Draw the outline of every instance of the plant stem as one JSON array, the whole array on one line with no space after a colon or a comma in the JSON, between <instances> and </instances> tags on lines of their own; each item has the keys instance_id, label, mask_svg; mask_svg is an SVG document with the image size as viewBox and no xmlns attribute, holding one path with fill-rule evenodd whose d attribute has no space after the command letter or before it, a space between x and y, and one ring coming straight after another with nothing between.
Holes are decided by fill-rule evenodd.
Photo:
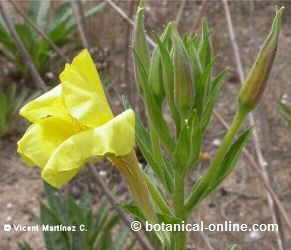
<instances>
[{"instance_id":1,"label":"plant stem","mask_svg":"<svg viewBox=\"0 0 291 250\"><path fill-rule=\"evenodd\" d=\"M224 137L223 141L218 150L215 156L211 165L212 166L219 166L220 164L223 160L227 152L233 141L235 135L238 130L239 129L247 114L247 113L242 110L238 110L225 137Z\"/></svg>"},{"instance_id":2,"label":"plant stem","mask_svg":"<svg viewBox=\"0 0 291 250\"><path fill-rule=\"evenodd\" d=\"M173 201L175 216L181 220L181 223L186 223L184 200L184 190L185 186L184 184L185 174L177 171L175 175L175 184L173 197ZM173 232L171 245L171 249L176 250L184 250L186 245L186 232L184 231L175 231L177 232Z\"/></svg>"}]
</instances>

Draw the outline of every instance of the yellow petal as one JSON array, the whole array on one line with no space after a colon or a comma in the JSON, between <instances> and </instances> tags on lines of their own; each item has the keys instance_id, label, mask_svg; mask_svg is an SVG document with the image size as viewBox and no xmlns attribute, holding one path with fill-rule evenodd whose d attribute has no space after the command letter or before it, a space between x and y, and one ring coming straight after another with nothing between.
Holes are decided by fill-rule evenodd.
<instances>
[{"instance_id":1,"label":"yellow petal","mask_svg":"<svg viewBox=\"0 0 291 250\"><path fill-rule=\"evenodd\" d=\"M54 88L37 98L29 102L20 109L20 115L24 117L28 120L32 122L37 122L44 118L46 118L50 116L53 116L61 118L69 117L69 113L66 111L61 95L62 91L62 87L63 86L59 85Z\"/></svg>"},{"instance_id":2,"label":"yellow petal","mask_svg":"<svg viewBox=\"0 0 291 250\"><path fill-rule=\"evenodd\" d=\"M59 146L55 152L52 155L42 172L42 178L48 182L48 183L57 188L65 184L76 175L80 168L91 158L97 156L106 156L110 155L115 156L120 156L129 154L133 149L135 142L135 119L134 112L129 109L100 127L83 131L69 138Z\"/></svg>"},{"instance_id":3,"label":"yellow petal","mask_svg":"<svg viewBox=\"0 0 291 250\"><path fill-rule=\"evenodd\" d=\"M66 107L71 115L83 124L93 128L101 125L113 118L112 112L107 100L97 71L94 63L88 51L84 49L79 55L74 58L72 64L66 64L64 71L60 74L60 78L63 88L63 96Z\"/></svg>"},{"instance_id":4,"label":"yellow petal","mask_svg":"<svg viewBox=\"0 0 291 250\"><path fill-rule=\"evenodd\" d=\"M46 118L48 119L43 119L38 123L31 125L27 130L22 138L18 142L18 147L17 152L21 155L23 159L28 165L37 166L43 168L46 164L48 160L53 152L61 143L74 134L80 131L78 127L74 126L74 124L68 121L53 117Z\"/></svg>"}]
</instances>

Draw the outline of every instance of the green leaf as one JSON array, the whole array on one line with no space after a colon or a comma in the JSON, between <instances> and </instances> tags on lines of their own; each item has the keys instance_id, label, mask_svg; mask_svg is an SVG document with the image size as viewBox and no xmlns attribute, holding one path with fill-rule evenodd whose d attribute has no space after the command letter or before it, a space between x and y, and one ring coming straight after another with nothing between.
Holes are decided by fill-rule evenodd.
<instances>
[{"instance_id":1,"label":"green leaf","mask_svg":"<svg viewBox=\"0 0 291 250\"><path fill-rule=\"evenodd\" d=\"M283 117L285 118L291 128L291 107L290 107L281 101L278 103L281 109Z\"/></svg>"},{"instance_id":2,"label":"green leaf","mask_svg":"<svg viewBox=\"0 0 291 250\"><path fill-rule=\"evenodd\" d=\"M236 250L238 246L237 244L231 244L227 246L225 250Z\"/></svg>"},{"instance_id":3,"label":"green leaf","mask_svg":"<svg viewBox=\"0 0 291 250\"><path fill-rule=\"evenodd\" d=\"M2 91L0 93L0 135L1 135L6 132L6 128L8 120L8 115L9 109L8 104L9 106L6 94Z\"/></svg>"},{"instance_id":4,"label":"green leaf","mask_svg":"<svg viewBox=\"0 0 291 250\"><path fill-rule=\"evenodd\" d=\"M190 154L189 161L189 165L190 171L193 166L195 167L199 161L202 143L203 143L203 131L201 128L201 122L198 118L198 116L196 112L193 112L192 116L190 120L191 129L190 134L190 151L189 156Z\"/></svg>"},{"instance_id":5,"label":"green leaf","mask_svg":"<svg viewBox=\"0 0 291 250\"><path fill-rule=\"evenodd\" d=\"M15 128L15 124L14 120L15 120L18 113L19 108L32 96L29 91L26 87L18 87L13 83L8 86L9 87L4 87L0 88L0 136L5 134L6 133L7 133Z\"/></svg>"},{"instance_id":6,"label":"green leaf","mask_svg":"<svg viewBox=\"0 0 291 250\"><path fill-rule=\"evenodd\" d=\"M179 134L180 130L180 117L176 105L175 107L174 98L174 72L173 65L167 46L168 43L166 39L163 43L163 41L157 37L158 47L159 45L161 56L162 72L164 88L167 99L168 104L176 127L176 134ZM171 26L166 27L170 30L171 30Z\"/></svg>"},{"instance_id":7,"label":"green leaf","mask_svg":"<svg viewBox=\"0 0 291 250\"><path fill-rule=\"evenodd\" d=\"M148 133L141 122L137 117L136 122L136 133L137 143L143 155L147 162L161 182L162 182L169 191L173 189L172 188L171 173L169 168L164 161L160 162L157 162L153 157L151 142L151 139Z\"/></svg>"},{"instance_id":8,"label":"green leaf","mask_svg":"<svg viewBox=\"0 0 291 250\"><path fill-rule=\"evenodd\" d=\"M22 242L18 243L19 250L33 250L33 248L26 242Z\"/></svg>"},{"instance_id":9,"label":"green leaf","mask_svg":"<svg viewBox=\"0 0 291 250\"><path fill-rule=\"evenodd\" d=\"M117 226L118 220L119 222L119 217L116 215L114 215L108 220L106 224L102 230L101 236L99 240L100 250L102 249L107 250L107 249L110 250L114 249L114 243L112 238L112 234L111 231L116 224Z\"/></svg>"},{"instance_id":10,"label":"green leaf","mask_svg":"<svg viewBox=\"0 0 291 250\"><path fill-rule=\"evenodd\" d=\"M0 25L0 43L5 47L0 49L5 55L6 50L9 50L9 57L14 57L12 56L16 54L17 49L14 43L9 34L4 27L5 26Z\"/></svg>"},{"instance_id":11,"label":"green leaf","mask_svg":"<svg viewBox=\"0 0 291 250\"><path fill-rule=\"evenodd\" d=\"M27 14L30 19L36 24L37 22L37 17L39 12L40 6L42 1L38 0L34 1L30 1L30 5L27 11Z\"/></svg>"},{"instance_id":12,"label":"green leaf","mask_svg":"<svg viewBox=\"0 0 291 250\"><path fill-rule=\"evenodd\" d=\"M147 183L148 188L151 194L152 199L154 202L157 208L159 208L160 211L165 214L172 214L171 210L168 205L163 195L159 189L158 184L155 184L153 183L154 179L149 177L148 175L145 175Z\"/></svg>"},{"instance_id":13,"label":"green leaf","mask_svg":"<svg viewBox=\"0 0 291 250\"><path fill-rule=\"evenodd\" d=\"M54 12L52 18L51 17L48 26L48 33L50 33L59 28L56 27L59 27L67 22L72 15L72 10L70 1L66 1L62 3L54 10Z\"/></svg>"},{"instance_id":14,"label":"green leaf","mask_svg":"<svg viewBox=\"0 0 291 250\"><path fill-rule=\"evenodd\" d=\"M243 148L247 142L248 139L251 133L252 129L250 128L243 132L237 140L233 143L225 157L219 172L218 171L217 178L213 180L212 184L204 195L205 197L211 192L229 175L236 165Z\"/></svg>"},{"instance_id":15,"label":"green leaf","mask_svg":"<svg viewBox=\"0 0 291 250\"><path fill-rule=\"evenodd\" d=\"M58 190L51 186L45 182L43 182L44 186L45 195L48 203L49 208L50 208L63 224L67 223L68 219L68 215L67 211L68 211L67 203L63 201L63 200L60 196L59 198Z\"/></svg>"},{"instance_id":16,"label":"green leaf","mask_svg":"<svg viewBox=\"0 0 291 250\"><path fill-rule=\"evenodd\" d=\"M189 214L192 210L199 202L210 194L231 172L236 165L238 159L243 148L246 143L249 136L251 132L251 129L247 129L232 145L225 156L223 162L218 166L214 166L213 168L209 168L204 176L195 184L193 188L190 196L186 204L186 209Z\"/></svg>"},{"instance_id":17,"label":"green leaf","mask_svg":"<svg viewBox=\"0 0 291 250\"><path fill-rule=\"evenodd\" d=\"M38 69L41 74L47 73L48 67L47 65L49 60L49 53L51 49L50 48L49 44L45 41L38 41L36 44L34 49L33 50L32 58L35 65Z\"/></svg>"},{"instance_id":18,"label":"green leaf","mask_svg":"<svg viewBox=\"0 0 291 250\"><path fill-rule=\"evenodd\" d=\"M48 22L48 13L50 5L50 0L39 0L39 7L37 13L36 22L37 26L43 29L44 29ZM31 0L34 1L36 0Z\"/></svg>"},{"instance_id":19,"label":"green leaf","mask_svg":"<svg viewBox=\"0 0 291 250\"><path fill-rule=\"evenodd\" d=\"M69 218L68 223L71 224L81 224L85 221L85 217L82 210L78 205L75 200L72 196L69 196L66 202L68 205Z\"/></svg>"},{"instance_id":20,"label":"green leaf","mask_svg":"<svg viewBox=\"0 0 291 250\"><path fill-rule=\"evenodd\" d=\"M181 219L176 217L172 215L164 214L157 214L160 225L161 223L170 224L179 224L181 223Z\"/></svg>"},{"instance_id":21,"label":"green leaf","mask_svg":"<svg viewBox=\"0 0 291 250\"><path fill-rule=\"evenodd\" d=\"M68 28L66 24L66 22L63 22L61 23L53 29L52 28L48 34L48 37L59 46L64 44L65 43L69 40L69 35L75 30L72 28Z\"/></svg>"},{"instance_id":22,"label":"green leaf","mask_svg":"<svg viewBox=\"0 0 291 250\"><path fill-rule=\"evenodd\" d=\"M113 241L112 236L108 231L104 231L103 233L102 231L102 235L99 241L98 248L98 250L112 250L114 246L114 245Z\"/></svg>"},{"instance_id":23,"label":"green leaf","mask_svg":"<svg viewBox=\"0 0 291 250\"><path fill-rule=\"evenodd\" d=\"M102 202L99 206L95 216L93 218L93 222L91 227L89 228L88 229L89 235L89 239L90 245L94 245L98 237L102 231L104 226L105 226L107 219L108 221L109 210L109 206L106 202Z\"/></svg>"},{"instance_id":24,"label":"green leaf","mask_svg":"<svg viewBox=\"0 0 291 250\"><path fill-rule=\"evenodd\" d=\"M178 138L174 153L174 166L176 171L180 171L185 172L185 170L189 168L188 164L184 164L189 162L191 144L189 143L191 139L190 138L191 125L188 119L186 119L183 124L183 126Z\"/></svg>"},{"instance_id":25,"label":"green leaf","mask_svg":"<svg viewBox=\"0 0 291 250\"><path fill-rule=\"evenodd\" d=\"M144 77L142 74L144 74L148 75L150 62L150 58L149 47L148 43L146 39L146 35L144 27L144 8L138 7L136 15L135 26L133 43L133 47L135 54L136 52L136 57L134 57L134 62L135 67L136 79L137 82L141 92L146 91L144 85L143 87ZM140 65L141 63L142 67Z\"/></svg>"},{"instance_id":26,"label":"green leaf","mask_svg":"<svg viewBox=\"0 0 291 250\"><path fill-rule=\"evenodd\" d=\"M124 210L129 213L133 216L141 221L146 221L146 219L143 214L137 206L130 204L119 204L120 207Z\"/></svg>"},{"instance_id":27,"label":"green leaf","mask_svg":"<svg viewBox=\"0 0 291 250\"><path fill-rule=\"evenodd\" d=\"M223 71L215 77L211 82L211 87L209 92L208 99L205 106L203 115L202 120L202 131L204 132L208 125L212 116L213 110L215 104L220 90L222 86L226 71Z\"/></svg>"},{"instance_id":28,"label":"green leaf","mask_svg":"<svg viewBox=\"0 0 291 250\"><path fill-rule=\"evenodd\" d=\"M134 51L135 60L135 64L136 62L138 69L139 67L140 76L143 92L145 105L147 110L148 116L148 118L151 124L155 129L161 140L161 141L168 152L170 154L173 152L174 148L174 141L172 137L171 136L169 128L163 116L161 104L157 102L152 93L151 88L149 88L148 83L148 76L143 65L140 60L137 54Z\"/></svg>"},{"instance_id":29,"label":"green leaf","mask_svg":"<svg viewBox=\"0 0 291 250\"><path fill-rule=\"evenodd\" d=\"M44 236L46 247L47 250L68 250L70 246L69 238L67 232L50 231L46 231L45 233L44 231ZM40 212L41 224L44 225L59 225L63 223L59 220L59 219L53 212L50 208L49 208L43 203L41 203L41 208Z\"/></svg>"},{"instance_id":30,"label":"green leaf","mask_svg":"<svg viewBox=\"0 0 291 250\"><path fill-rule=\"evenodd\" d=\"M124 249L124 245L125 246L127 241L129 237L129 233L130 231L126 228L114 238L116 238L116 240L114 242L114 249L116 250L120 250Z\"/></svg>"},{"instance_id":31,"label":"green leaf","mask_svg":"<svg viewBox=\"0 0 291 250\"><path fill-rule=\"evenodd\" d=\"M206 67L195 84L196 87L195 92L196 90L195 103L195 107L197 110L199 117L201 118L203 117L203 113L205 109L205 103L206 105L208 91L210 79L211 77L211 71L214 64L214 61L211 61Z\"/></svg>"},{"instance_id":32,"label":"green leaf","mask_svg":"<svg viewBox=\"0 0 291 250\"><path fill-rule=\"evenodd\" d=\"M177 171L181 171L184 172L188 170L199 160L200 150L202 142L202 134L198 117L196 110L193 110L188 118L184 122L181 132L177 140L177 143L174 155L175 162L174 165Z\"/></svg>"},{"instance_id":33,"label":"green leaf","mask_svg":"<svg viewBox=\"0 0 291 250\"><path fill-rule=\"evenodd\" d=\"M15 23L15 29L17 32L20 38L29 52L32 52L34 48L34 46L37 42L37 38L38 39L35 35L35 34L28 25L24 24L17 23L16 25Z\"/></svg>"},{"instance_id":34,"label":"green leaf","mask_svg":"<svg viewBox=\"0 0 291 250\"><path fill-rule=\"evenodd\" d=\"M127 248L125 249L128 250L133 250L135 246L136 240L134 239L132 240L131 241L131 242Z\"/></svg>"},{"instance_id":35,"label":"green leaf","mask_svg":"<svg viewBox=\"0 0 291 250\"><path fill-rule=\"evenodd\" d=\"M98 12L103 10L106 5L106 3L104 2L102 3L98 3L94 6L90 7L89 9L84 11L84 17L87 18L91 16L92 16ZM70 18L67 24L68 25L68 29L74 30L76 27L77 23L75 18Z\"/></svg>"}]
</instances>

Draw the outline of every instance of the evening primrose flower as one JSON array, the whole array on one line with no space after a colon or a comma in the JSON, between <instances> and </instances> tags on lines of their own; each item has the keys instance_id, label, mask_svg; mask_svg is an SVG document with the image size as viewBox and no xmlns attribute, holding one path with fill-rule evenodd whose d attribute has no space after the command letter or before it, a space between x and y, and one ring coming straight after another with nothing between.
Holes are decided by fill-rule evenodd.
<instances>
[{"instance_id":1,"label":"evening primrose flower","mask_svg":"<svg viewBox=\"0 0 291 250\"><path fill-rule=\"evenodd\" d=\"M110 155L117 156L121 156L129 154L133 150L134 144L134 112L130 109L115 117L113 115L102 87L100 79L93 62L87 50L83 50L73 61L72 64L66 64L64 71L60 75L60 84L48 92L25 105L20 111L21 115L33 123L28 129L21 140L18 143L18 151L25 161L32 165L40 167L42 178L51 185L58 188L75 176L87 160L93 157Z\"/></svg>"},{"instance_id":2,"label":"evening primrose flower","mask_svg":"<svg viewBox=\"0 0 291 250\"><path fill-rule=\"evenodd\" d=\"M46 93L28 103L20 109L20 114L32 123L18 143L18 152L26 163L40 168L42 178L51 185L58 188L67 183L75 176L88 160L94 157L106 157L113 163L125 178L128 183L134 197L145 216L152 220L155 216L144 174L140 168L134 152L135 138L135 118L133 110L129 109L114 117L105 95L99 76L88 50L84 50L74 58L72 64L66 64L64 69L60 76L60 84Z\"/></svg>"}]
</instances>

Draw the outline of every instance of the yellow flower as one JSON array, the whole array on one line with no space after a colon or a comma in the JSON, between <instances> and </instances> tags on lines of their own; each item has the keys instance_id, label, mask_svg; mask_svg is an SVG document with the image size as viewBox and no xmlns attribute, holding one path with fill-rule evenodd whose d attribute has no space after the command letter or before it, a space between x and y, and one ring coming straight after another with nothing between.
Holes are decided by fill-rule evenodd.
<instances>
[{"instance_id":1,"label":"yellow flower","mask_svg":"<svg viewBox=\"0 0 291 250\"><path fill-rule=\"evenodd\" d=\"M83 50L79 55L74 58L72 64L66 64L64 71L60 75L60 84L51 90L27 104L20 110L20 114L32 123L18 143L18 152L26 163L32 166L38 166L41 170L42 178L51 185L58 188L71 180L91 157L120 157L128 155L133 151L135 140L135 118L133 110L129 109L114 117L105 95L99 76L92 59L87 50Z\"/></svg>"}]
</instances>

